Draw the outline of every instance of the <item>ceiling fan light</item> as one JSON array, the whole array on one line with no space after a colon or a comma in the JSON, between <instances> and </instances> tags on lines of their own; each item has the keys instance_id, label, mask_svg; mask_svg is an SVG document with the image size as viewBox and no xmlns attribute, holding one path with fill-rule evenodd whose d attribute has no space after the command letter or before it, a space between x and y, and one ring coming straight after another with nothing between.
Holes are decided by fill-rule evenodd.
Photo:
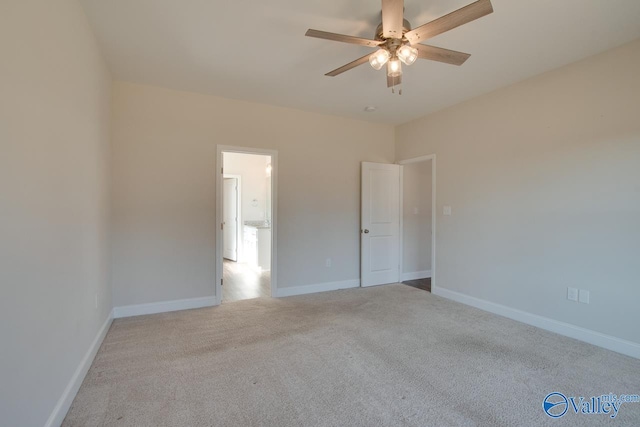
<instances>
[{"instance_id":1,"label":"ceiling fan light","mask_svg":"<svg viewBox=\"0 0 640 427\"><path fill-rule=\"evenodd\" d=\"M418 56L418 50L408 45L402 45L397 51L397 56L404 64L408 65L412 65L416 60Z\"/></svg>"},{"instance_id":2,"label":"ceiling fan light","mask_svg":"<svg viewBox=\"0 0 640 427\"><path fill-rule=\"evenodd\" d=\"M393 58L388 62L387 67L387 75L390 77L398 77L402 75L401 63L399 59L397 58Z\"/></svg>"},{"instance_id":3,"label":"ceiling fan light","mask_svg":"<svg viewBox=\"0 0 640 427\"><path fill-rule=\"evenodd\" d=\"M371 66L376 70L380 70L385 63L389 60L390 56L389 52L385 49L380 49L369 56L369 61Z\"/></svg>"}]
</instances>

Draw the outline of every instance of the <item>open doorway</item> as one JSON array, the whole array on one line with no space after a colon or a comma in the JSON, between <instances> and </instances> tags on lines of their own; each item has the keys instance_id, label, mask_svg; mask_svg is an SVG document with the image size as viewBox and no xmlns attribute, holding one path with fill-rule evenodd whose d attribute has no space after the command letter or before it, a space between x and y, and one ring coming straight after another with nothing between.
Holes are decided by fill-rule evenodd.
<instances>
[{"instance_id":1,"label":"open doorway","mask_svg":"<svg viewBox=\"0 0 640 427\"><path fill-rule=\"evenodd\" d=\"M402 183L401 206L401 255L401 282L413 287L431 292L435 260L435 238L434 234L435 224L435 156L425 156L399 162L402 167L401 179Z\"/></svg>"},{"instance_id":2,"label":"open doorway","mask_svg":"<svg viewBox=\"0 0 640 427\"><path fill-rule=\"evenodd\" d=\"M275 294L274 279L275 267L275 203L274 199L275 151L218 146L218 162L220 166L217 200L218 205L217 214L220 229L216 239L218 250L216 295L218 303L224 303L253 298L269 297Z\"/></svg>"}]
</instances>

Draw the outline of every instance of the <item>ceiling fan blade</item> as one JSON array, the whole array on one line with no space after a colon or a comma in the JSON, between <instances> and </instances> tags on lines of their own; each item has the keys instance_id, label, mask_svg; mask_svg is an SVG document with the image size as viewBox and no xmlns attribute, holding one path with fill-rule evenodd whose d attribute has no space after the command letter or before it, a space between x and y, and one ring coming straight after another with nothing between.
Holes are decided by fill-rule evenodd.
<instances>
[{"instance_id":1,"label":"ceiling fan blade","mask_svg":"<svg viewBox=\"0 0 640 427\"><path fill-rule=\"evenodd\" d=\"M462 25L487 15L493 12L493 8L490 0L479 0L428 23L414 29L406 33L405 36L412 45L428 39Z\"/></svg>"},{"instance_id":2,"label":"ceiling fan blade","mask_svg":"<svg viewBox=\"0 0 640 427\"><path fill-rule=\"evenodd\" d=\"M349 63L330 72L325 74L327 76L336 76L349 70L365 63L368 62L370 54L368 54L364 56Z\"/></svg>"},{"instance_id":3,"label":"ceiling fan blade","mask_svg":"<svg viewBox=\"0 0 640 427\"><path fill-rule=\"evenodd\" d=\"M354 44L372 47L375 47L382 43L381 41L373 40L357 37L322 31L310 29L304 34L309 37L312 37L330 40Z\"/></svg>"},{"instance_id":4,"label":"ceiling fan blade","mask_svg":"<svg viewBox=\"0 0 640 427\"><path fill-rule=\"evenodd\" d=\"M396 77L391 77L387 75L387 87L392 87L401 84L402 80L402 76L401 75Z\"/></svg>"},{"instance_id":5,"label":"ceiling fan blade","mask_svg":"<svg viewBox=\"0 0 640 427\"><path fill-rule=\"evenodd\" d=\"M401 39L403 35L402 33L403 29L403 17L404 9L403 0L382 0L382 18L383 38L396 38Z\"/></svg>"},{"instance_id":6,"label":"ceiling fan blade","mask_svg":"<svg viewBox=\"0 0 640 427\"><path fill-rule=\"evenodd\" d=\"M461 65L472 55L465 53L446 49L428 45L416 44L412 46L418 49L418 58L430 60L456 65Z\"/></svg>"}]
</instances>

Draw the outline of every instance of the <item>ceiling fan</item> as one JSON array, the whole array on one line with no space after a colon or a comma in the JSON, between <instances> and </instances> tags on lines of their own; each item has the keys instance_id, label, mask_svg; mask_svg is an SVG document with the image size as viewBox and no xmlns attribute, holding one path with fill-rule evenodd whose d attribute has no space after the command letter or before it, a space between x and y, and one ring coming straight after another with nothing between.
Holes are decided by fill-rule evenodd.
<instances>
[{"instance_id":1,"label":"ceiling fan","mask_svg":"<svg viewBox=\"0 0 640 427\"><path fill-rule=\"evenodd\" d=\"M413 64L417 58L432 60L455 65L461 65L469 58L470 54L445 49L420 43L447 31L487 15L494 11L490 0L479 0L428 23L411 30L410 22L403 18L404 10L403 0L382 0L382 21L376 29L374 39L368 39L310 29L306 32L306 36L366 46L379 48L376 52L364 56L325 74L327 76L336 76L367 62L375 69L380 70L386 63L387 67L387 86L393 88L401 83L402 75L402 63L409 65Z\"/></svg>"}]
</instances>

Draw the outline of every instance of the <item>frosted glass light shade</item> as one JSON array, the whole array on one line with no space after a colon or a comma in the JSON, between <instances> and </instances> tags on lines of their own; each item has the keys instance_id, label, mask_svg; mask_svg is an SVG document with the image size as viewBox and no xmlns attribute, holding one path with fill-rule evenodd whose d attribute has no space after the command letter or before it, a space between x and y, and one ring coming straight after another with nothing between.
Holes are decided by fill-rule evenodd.
<instances>
[{"instance_id":1,"label":"frosted glass light shade","mask_svg":"<svg viewBox=\"0 0 640 427\"><path fill-rule=\"evenodd\" d=\"M380 49L369 56L369 61L371 66L376 70L380 70L385 63L389 60L390 56L389 52L385 49Z\"/></svg>"},{"instance_id":2,"label":"frosted glass light shade","mask_svg":"<svg viewBox=\"0 0 640 427\"><path fill-rule=\"evenodd\" d=\"M418 50L408 45L402 45L397 51L397 56L404 64L409 65L413 64L416 60L418 56Z\"/></svg>"},{"instance_id":3,"label":"frosted glass light shade","mask_svg":"<svg viewBox=\"0 0 640 427\"><path fill-rule=\"evenodd\" d=\"M400 60L397 58L393 58L395 59L390 60L387 65L387 75L390 77L398 77L402 75L402 72Z\"/></svg>"}]
</instances>

